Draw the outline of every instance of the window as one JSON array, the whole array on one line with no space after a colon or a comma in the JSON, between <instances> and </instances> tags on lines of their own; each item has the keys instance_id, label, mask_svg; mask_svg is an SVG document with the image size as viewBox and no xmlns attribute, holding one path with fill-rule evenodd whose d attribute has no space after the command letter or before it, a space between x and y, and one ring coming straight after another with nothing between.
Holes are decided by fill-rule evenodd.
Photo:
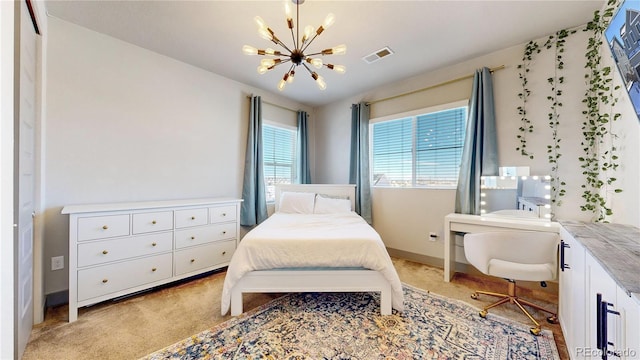
<instances>
[{"instance_id":1,"label":"window","mask_svg":"<svg viewBox=\"0 0 640 360\"><path fill-rule=\"evenodd\" d=\"M467 111L467 107L456 103L457 107L450 107L444 110L425 112L421 114L378 122L371 125L371 143L372 185L382 187L438 187L443 188L456 187L464 143Z\"/></svg>"},{"instance_id":2,"label":"window","mask_svg":"<svg viewBox=\"0 0 640 360\"><path fill-rule=\"evenodd\" d=\"M263 124L262 128L263 146L263 156L264 178L266 190L266 198L267 202L273 202L275 199L275 184L290 184L295 182L297 172L296 147L297 130L281 125Z\"/></svg>"}]
</instances>

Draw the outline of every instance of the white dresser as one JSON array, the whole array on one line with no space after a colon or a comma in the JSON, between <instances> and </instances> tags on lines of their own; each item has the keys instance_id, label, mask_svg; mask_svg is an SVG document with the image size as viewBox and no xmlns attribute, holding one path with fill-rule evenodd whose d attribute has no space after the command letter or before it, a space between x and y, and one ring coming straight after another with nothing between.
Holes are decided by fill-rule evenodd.
<instances>
[{"instance_id":1,"label":"white dresser","mask_svg":"<svg viewBox=\"0 0 640 360\"><path fill-rule=\"evenodd\" d=\"M77 320L78 308L185 278L228 265L237 244L239 234L240 200L228 198L176 200L64 206L61 213L69 215L69 323Z\"/></svg>"}]
</instances>

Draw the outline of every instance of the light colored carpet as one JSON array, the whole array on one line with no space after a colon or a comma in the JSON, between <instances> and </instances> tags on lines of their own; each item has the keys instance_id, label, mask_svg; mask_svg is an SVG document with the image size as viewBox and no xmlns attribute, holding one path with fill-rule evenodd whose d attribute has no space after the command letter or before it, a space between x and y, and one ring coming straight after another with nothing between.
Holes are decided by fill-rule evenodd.
<instances>
[{"instance_id":1,"label":"light colored carpet","mask_svg":"<svg viewBox=\"0 0 640 360\"><path fill-rule=\"evenodd\" d=\"M177 285L141 294L117 301L111 301L80 309L78 321L68 324L68 306L62 306L47 310L44 322L35 326L23 359L137 359L228 320L230 316L220 316L220 295L225 275L223 271ZM476 300L469 299L471 292L476 289L500 292L506 291L506 282L478 275L457 274L451 283L444 283L442 269L394 258L394 264L403 283L448 297L461 300L478 308L495 300L487 297ZM520 295L550 309L557 308L557 288L550 284L549 288L543 289L535 284L524 284L526 288L519 288ZM568 359L560 326L546 324L544 312L533 312L535 318L542 323L544 328L553 332L561 359ZM529 326L528 319L513 306L504 305L491 310L490 313L506 317ZM264 304L280 296L279 294L249 294L244 297L244 309L249 310Z\"/></svg>"}]
</instances>

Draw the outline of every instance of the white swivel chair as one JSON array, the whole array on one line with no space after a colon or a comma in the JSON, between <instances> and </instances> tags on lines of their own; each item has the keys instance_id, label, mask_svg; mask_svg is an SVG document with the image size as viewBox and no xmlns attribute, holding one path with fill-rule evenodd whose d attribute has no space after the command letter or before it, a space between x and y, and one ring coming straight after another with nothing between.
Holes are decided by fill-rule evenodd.
<instances>
[{"instance_id":1,"label":"white swivel chair","mask_svg":"<svg viewBox=\"0 0 640 360\"><path fill-rule=\"evenodd\" d=\"M557 323L557 314L518 297L516 293L516 280L541 282L542 286L546 286L545 281L555 280L557 273L558 234L545 232L521 231L503 231L501 232L469 233L464 235L464 251L468 262L484 274L508 279L508 294L504 294L482 291L476 291L471 296L474 300L481 294L499 297L499 301L485 307L480 313L481 317L485 318L489 309L508 302L516 304L535 325L530 331L537 336L541 330L540 325L522 305L526 305L546 312L552 315L546 319L551 323Z\"/></svg>"}]
</instances>

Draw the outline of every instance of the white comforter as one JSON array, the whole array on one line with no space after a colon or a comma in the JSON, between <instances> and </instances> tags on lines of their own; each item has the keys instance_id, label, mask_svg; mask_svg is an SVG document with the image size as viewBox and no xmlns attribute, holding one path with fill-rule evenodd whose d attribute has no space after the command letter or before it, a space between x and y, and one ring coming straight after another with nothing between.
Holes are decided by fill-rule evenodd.
<instances>
[{"instance_id":1,"label":"white comforter","mask_svg":"<svg viewBox=\"0 0 640 360\"><path fill-rule=\"evenodd\" d=\"M398 310L403 311L403 295L401 282L383 243L378 233L354 212L333 214L290 214L276 213L245 235L235 252L228 267L222 294L221 314L225 315L229 311L231 290L240 278L250 271L285 268L316 267L361 267L378 271L388 280L392 287L392 307Z\"/></svg>"}]
</instances>

